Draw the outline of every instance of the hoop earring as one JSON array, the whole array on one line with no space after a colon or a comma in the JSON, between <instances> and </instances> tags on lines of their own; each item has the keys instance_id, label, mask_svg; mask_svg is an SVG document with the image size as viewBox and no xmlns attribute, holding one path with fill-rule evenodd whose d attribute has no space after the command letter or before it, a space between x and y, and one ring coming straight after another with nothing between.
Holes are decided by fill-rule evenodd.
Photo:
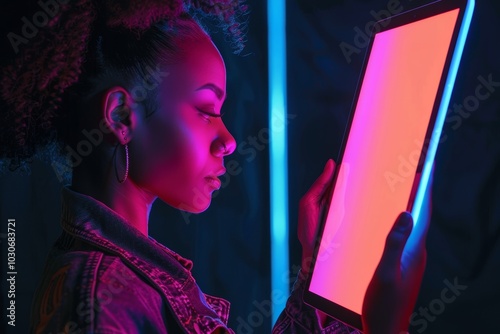
<instances>
[{"instance_id":1,"label":"hoop earring","mask_svg":"<svg viewBox=\"0 0 500 334\"><path fill-rule=\"evenodd\" d=\"M124 183L128 176L129 168L129 159L128 144L123 145L125 149L126 166L125 167L125 174L123 178L124 179L120 179L118 175L117 165L116 158L116 154L118 146L121 146L119 145L120 144L116 145L114 153L114 159L115 175L119 183Z\"/></svg>"}]
</instances>

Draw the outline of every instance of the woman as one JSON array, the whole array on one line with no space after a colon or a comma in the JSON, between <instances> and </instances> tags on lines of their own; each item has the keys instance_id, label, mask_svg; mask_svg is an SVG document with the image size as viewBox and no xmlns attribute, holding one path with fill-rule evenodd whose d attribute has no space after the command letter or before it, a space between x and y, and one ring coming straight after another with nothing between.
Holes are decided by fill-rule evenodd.
<instances>
[{"instance_id":1,"label":"woman","mask_svg":"<svg viewBox=\"0 0 500 334\"><path fill-rule=\"evenodd\" d=\"M12 66L5 69L2 84L2 97L11 109L2 141L9 143L9 150L1 157L10 159L12 167L22 166L43 147L64 143L77 152L87 152L83 157L71 155L72 186L63 188L62 233L51 252L33 305L31 330L36 333L233 333L227 326L229 304L225 300L202 293L190 273L192 263L148 237L148 219L152 204L158 198L176 208L195 213L205 211L211 202L211 194L222 185L217 177L225 173L224 158L235 150L236 143L222 121L220 111L226 95L226 74L223 59L207 34L187 11L195 11L218 17L226 26L237 50L241 50L243 37L235 18L246 10L236 1L161 1L133 2L80 0L63 5L39 37ZM400 263L405 242L411 230L411 217L406 214L400 216L389 236L385 253L368 291L364 307L364 325L367 333L396 333L407 328L425 262L425 249L414 256L414 265L402 273ZM299 238L303 246L303 268L285 309L275 326L274 333L349 333L349 328L303 305L301 297L326 188L333 175L334 164L329 160L322 174L300 203ZM84 151L84 129L100 129L92 134L99 144ZM69 39L63 31L78 31L77 38ZM381 312L380 303L386 306Z\"/></svg>"}]
</instances>

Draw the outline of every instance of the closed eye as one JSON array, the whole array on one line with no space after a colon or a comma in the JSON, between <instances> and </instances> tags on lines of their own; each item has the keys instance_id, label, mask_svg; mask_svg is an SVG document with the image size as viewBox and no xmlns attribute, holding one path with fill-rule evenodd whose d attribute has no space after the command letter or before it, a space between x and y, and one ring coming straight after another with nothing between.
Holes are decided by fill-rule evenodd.
<instances>
[{"instance_id":1,"label":"closed eye","mask_svg":"<svg viewBox=\"0 0 500 334\"><path fill-rule=\"evenodd\" d=\"M225 113L217 114L212 112L201 110L203 109L198 109L198 110L203 118L210 122L210 118L221 118L224 114Z\"/></svg>"},{"instance_id":2,"label":"closed eye","mask_svg":"<svg viewBox=\"0 0 500 334\"><path fill-rule=\"evenodd\" d=\"M205 110L198 109L199 111L200 112L209 116L212 117L220 118L221 117L225 114L224 113L218 114L208 111L203 111Z\"/></svg>"}]
</instances>

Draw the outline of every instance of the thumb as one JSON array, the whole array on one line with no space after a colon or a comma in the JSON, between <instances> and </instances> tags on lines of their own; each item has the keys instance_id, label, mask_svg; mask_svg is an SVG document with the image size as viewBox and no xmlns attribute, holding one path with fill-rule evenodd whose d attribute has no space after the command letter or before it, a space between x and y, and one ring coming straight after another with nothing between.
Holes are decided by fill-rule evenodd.
<instances>
[{"instance_id":1,"label":"thumb","mask_svg":"<svg viewBox=\"0 0 500 334\"><path fill-rule=\"evenodd\" d=\"M407 240L412 230L413 224L413 219L410 213L406 212L402 212L398 217L393 227L387 237L383 254L378 269L383 276L388 275L392 275L396 269L396 272L400 270L401 257Z\"/></svg>"},{"instance_id":2,"label":"thumb","mask_svg":"<svg viewBox=\"0 0 500 334\"><path fill-rule=\"evenodd\" d=\"M330 184L333 176L333 172L335 167L335 164L332 159L329 159L326 164L323 171L313 184L309 190L309 195L315 198L320 198L324 193L326 189Z\"/></svg>"}]
</instances>

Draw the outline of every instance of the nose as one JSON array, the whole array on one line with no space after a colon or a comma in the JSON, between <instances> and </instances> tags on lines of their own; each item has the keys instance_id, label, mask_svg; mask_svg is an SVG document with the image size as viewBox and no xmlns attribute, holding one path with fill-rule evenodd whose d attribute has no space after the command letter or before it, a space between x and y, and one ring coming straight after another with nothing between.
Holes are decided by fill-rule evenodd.
<instances>
[{"instance_id":1,"label":"nose","mask_svg":"<svg viewBox=\"0 0 500 334\"><path fill-rule=\"evenodd\" d=\"M236 142L234 138L225 126L224 124L221 124L221 128L216 138L212 143L211 148L212 154L217 157L223 157L231 154L235 151L236 147Z\"/></svg>"}]
</instances>

